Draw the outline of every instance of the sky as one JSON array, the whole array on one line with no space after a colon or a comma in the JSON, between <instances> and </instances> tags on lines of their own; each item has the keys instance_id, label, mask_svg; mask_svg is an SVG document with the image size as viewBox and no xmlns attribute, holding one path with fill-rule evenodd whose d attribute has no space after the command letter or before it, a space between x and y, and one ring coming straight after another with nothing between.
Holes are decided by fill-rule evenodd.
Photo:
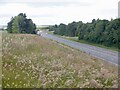
<instances>
[{"instance_id":1,"label":"sky","mask_svg":"<svg viewBox=\"0 0 120 90\"><path fill-rule=\"evenodd\" d=\"M51 25L63 23L66 24L70 23L74 21L82 21L86 23L87 22L91 22L93 18L94 19L106 19L110 20L112 18L114 19L118 17L118 1L120 0L0 0L0 25L7 25L7 23L12 19L10 18L16 16L20 13L26 13L27 17L27 18L31 18L36 25Z\"/></svg>"}]
</instances>

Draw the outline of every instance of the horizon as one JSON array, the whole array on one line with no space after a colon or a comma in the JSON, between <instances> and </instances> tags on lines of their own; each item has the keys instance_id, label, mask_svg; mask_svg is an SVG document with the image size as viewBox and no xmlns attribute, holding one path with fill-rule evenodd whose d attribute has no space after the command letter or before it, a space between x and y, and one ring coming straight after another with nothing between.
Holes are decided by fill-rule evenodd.
<instances>
[{"instance_id":1,"label":"horizon","mask_svg":"<svg viewBox=\"0 0 120 90\"><path fill-rule=\"evenodd\" d=\"M48 26L57 25L64 24L66 23L62 23L62 22L58 24L45 25L40 24L42 25L37 25L36 23L36 26ZM114 18L112 18L109 20L107 19L103 19L97 18L101 20L106 20L111 21L112 20L111 19L115 20L114 19L118 19L116 18L113 19ZM89 22L82 22L85 23L92 23L92 21L94 18ZM73 21L66 24L67 25L70 23L75 22L80 22L78 21ZM6 24L7 25L4 24L5 25L0 25L0 27L3 26L1 27L6 26L8 25ZM95 20L97 20L96 18Z\"/></svg>"},{"instance_id":2,"label":"horizon","mask_svg":"<svg viewBox=\"0 0 120 90\"><path fill-rule=\"evenodd\" d=\"M93 21L91 20L93 19L104 19L111 20L112 17L114 19L118 18L118 4L119 0L99 0L101 1L95 0L74 0L74 3L73 0L65 0L67 1L61 0L62 1L58 0L33 0L35 1L31 0L32 1L26 0L27 1L19 0L18 1L12 0L11 2L8 0L1 0L0 3L0 7L1 11L0 13L0 17L2 17L0 21L0 25L8 25L6 24L10 21L11 17L17 16L20 13L26 13L27 17L27 18L31 18L36 25L53 25L62 23L66 24L70 23L74 21L76 22L81 21L85 23ZM11 10L15 12L13 12L11 14ZM109 3L109 4L106 3L110 2ZM2 9L3 7L4 9L4 10Z\"/></svg>"}]
</instances>

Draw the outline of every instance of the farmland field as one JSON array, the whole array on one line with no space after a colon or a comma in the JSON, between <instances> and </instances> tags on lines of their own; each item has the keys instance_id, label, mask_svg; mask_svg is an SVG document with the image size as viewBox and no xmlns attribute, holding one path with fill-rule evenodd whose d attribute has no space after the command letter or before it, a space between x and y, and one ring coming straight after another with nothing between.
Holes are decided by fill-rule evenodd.
<instances>
[{"instance_id":1,"label":"farmland field","mask_svg":"<svg viewBox=\"0 0 120 90\"><path fill-rule=\"evenodd\" d=\"M63 88L67 87L72 88L80 87L81 88L96 87L103 88L101 87L113 88L117 88L118 86L118 70L117 66L111 64L102 60L98 59L95 58L85 53L80 51L61 44L54 41L48 40L44 38L35 35L27 34L9 34L5 33L2 37L2 46L3 50L2 55L2 87L5 88L35 88L33 87L42 88Z\"/></svg>"}]
</instances>

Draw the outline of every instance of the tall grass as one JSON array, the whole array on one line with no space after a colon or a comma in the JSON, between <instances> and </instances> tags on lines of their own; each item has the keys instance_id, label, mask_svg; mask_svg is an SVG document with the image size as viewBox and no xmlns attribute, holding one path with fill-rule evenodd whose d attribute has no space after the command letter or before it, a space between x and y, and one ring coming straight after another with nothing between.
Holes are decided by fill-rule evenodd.
<instances>
[{"instance_id":1,"label":"tall grass","mask_svg":"<svg viewBox=\"0 0 120 90\"><path fill-rule=\"evenodd\" d=\"M118 80L118 75L117 71L118 71L117 67L113 65L99 59L97 59L89 55L79 51L63 45L53 41L51 41L35 35L12 34L4 34L3 37L2 44L3 48L2 57L3 62L2 66L3 70L2 75L2 84L3 88L35 88L33 87L42 88L66 88L64 87L74 88L78 87L85 88L100 87L98 88L107 87L116 88L118 85L117 78Z\"/></svg>"},{"instance_id":2,"label":"tall grass","mask_svg":"<svg viewBox=\"0 0 120 90\"><path fill-rule=\"evenodd\" d=\"M0 30L0 89L2 86L2 32Z\"/></svg>"}]
</instances>

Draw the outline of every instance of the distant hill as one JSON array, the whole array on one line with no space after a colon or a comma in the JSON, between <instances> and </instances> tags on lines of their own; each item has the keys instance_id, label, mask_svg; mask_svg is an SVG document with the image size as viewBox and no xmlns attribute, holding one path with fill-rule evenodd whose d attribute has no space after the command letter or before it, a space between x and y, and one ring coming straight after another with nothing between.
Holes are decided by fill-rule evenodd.
<instances>
[{"instance_id":1,"label":"distant hill","mask_svg":"<svg viewBox=\"0 0 120 90\"><path fill-rule=\"evenodd\" d=\"M8 27L5 25L0 25L0 29L6 29Z\"/></svg>"},{"instance_id":2,"label":"distant hill","mask_svg":"<svg viewBox=\"0 0 120 90\"><path fill-rule=\"evenodd\" d=\"M45 27L52 26L54 25L37 25L37 27Z\"/></svg>"}]
</instances>

